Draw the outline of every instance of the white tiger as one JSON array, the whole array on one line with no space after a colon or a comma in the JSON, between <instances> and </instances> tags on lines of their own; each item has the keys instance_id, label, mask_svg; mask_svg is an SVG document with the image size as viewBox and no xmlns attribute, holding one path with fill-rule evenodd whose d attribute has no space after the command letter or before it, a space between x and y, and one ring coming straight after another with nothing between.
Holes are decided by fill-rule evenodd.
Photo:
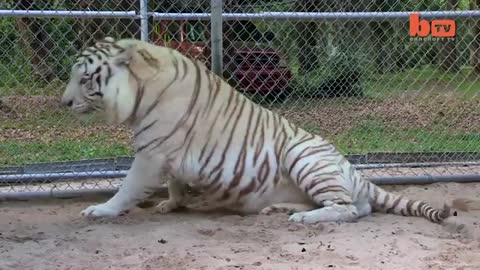
<instances>
[{"instance_id":1,"label":"white tiger","mask_svg":"<svg viewBox=\"0 0 480 270\"><path fill-rule=\"evenodd\" d=\"M182 206L199 207L203 209L225 208L246 213L269 213L276 210L293 212L288 219L295 222L313 223L331 221L353 221L370 214L374 210L410 216L420 216L437 223L450 216L450 209L447 203L441 211L424 202L412 200L388 192L361 177L345 157L340 154L333 145L318 135L312 134L294 125L279 115L252 102L209 70L201 62L191 60L175 50L132 39L115 40L111 38L106 38L81 52L72 68L71 76L62 99L63 104L68 105L74 112L82 114L97 110L103 110L111 123L127 123L134 130L134 162L119 190L108 202L90 206L81 212L86 216L116 216L133 207L153 193L167 176L172 177L168 182L169 198L156 206L159 212L166 213ZM192 198L185 194L186 184L205 191L201 197Z\"/></svg>"}]
</instances>

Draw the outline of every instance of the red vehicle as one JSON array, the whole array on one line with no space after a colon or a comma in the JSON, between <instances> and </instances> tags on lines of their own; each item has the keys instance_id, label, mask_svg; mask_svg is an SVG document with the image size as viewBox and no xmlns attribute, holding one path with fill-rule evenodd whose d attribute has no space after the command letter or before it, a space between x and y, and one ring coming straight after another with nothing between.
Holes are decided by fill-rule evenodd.
<instances>
[{"instance_id":1,"label":"red vehicle","mask_svg":"<svg viewBox=\"0 0 480 270\"><path fill-rule=\"evenodd\" d=\"M292 75L279 51L265 44L267 42L259 42L251 39L258 35L258 29L256 34L252 34L251 31L247 32L242 27L244 36L249 38L241 38L242 33L230 33L225 35L224 42L224 62L225 76L241 91L251 93L259 93L265 95L272 95L276 97L280 94L286 94ZM176 49L184 54L196 59L200 59L210 68L210 61L211 51L209 45L209 28L205 22L183 20L177 21L166 20L158 22L154 29L155 33L154 43ZM249 27L255 27L250 21Z\"/></svg>"}]
</instances>

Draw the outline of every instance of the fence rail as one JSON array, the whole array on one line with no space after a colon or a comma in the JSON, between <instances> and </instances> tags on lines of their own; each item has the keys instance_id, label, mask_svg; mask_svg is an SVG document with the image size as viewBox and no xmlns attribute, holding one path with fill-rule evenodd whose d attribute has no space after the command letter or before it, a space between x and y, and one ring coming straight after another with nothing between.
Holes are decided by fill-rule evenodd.
<instances>
[{"instance_id":1,"label":"fence rail","mask_svg":"<svg viewBox=\"0 0 480 270\"><path fill-rule=\"evenodd\" d=\"M222 13L222 20L297 20L299 21L304 20L308 21L317 20L332 20L336 21L343 20L369 20L400 19L408 20L411 13L418 13L423 19L435 19L448 18L452 19L459 18L480 18L480 10L466 10L464 11L419 11L397 12L266 12L244 13ZM134 18L146 18L151 17L157 20L163 19L176 20L211 20L211 13L172 13L146 12L143 6L144 14L133 11L91 11L69 10L0 10L0 17L25 17L42 18L46 17L51 18Z\"/></svg>"},{"instance_id":2,"label":"fence rail","mask_svg":"<svg viewBox=\"0 0 480 270\"><path fill-rule=\"evenodd\" d=\"M93 118L84 122L74 118L58 106L58 98L62 93L75 52L95 39L106 35L139 38L156 44L174 47L183 53L201 60L256 102L282 114L297 124L330 140L373 182L385 184L480 181L480 51L480 9L478 1L444 0L404 1L393 6L375 5L371 1L355 0L333 2L329 5L317 0L295 1L229 1L207 0L167 1L142 0L138 1L83 1L28 4L25 0L7 4L0 1L0 130L0 170L0 194L0 198L12 198L72 196L114 192L128 168L94 164L97 158L112 158L131 155L130 133L127 129L109 127ZM456 32L453 39L426 39L409 36L409 16L414 12L420 14L420 19L430 23L435 19L455 20ZM60 171L55 161L81 160L83 165L65 163ZM7 170L29 166L29 170Z\"/></svg>"},{"instance_id":3,"label":"fence rail","mask_svg":"<svg viewBox=\"0 0 480 270\"><path fill-rule=\"evenodd\" d=\"M366 20L372 21L373 20L398 19L408 20L410 15L413 13L418 13L422 18L429 19L434 19L449 18L453 19L458 18L480 18L480 10L467 10L465 11L420 11L398 12L267 12L245 13L222 13L222 19L227 21L246 20L281 20L312 21L344 21L349 20L353 21ZM210 13L165 13L153 12L149 14L156 20L164 19L210 20Z\"/></svg>"},{"instance_id":4,"label":"fence rail","mask_svg":"<svg viewBox=\"0 0 480 270\"><path fill-rule=\"evenodd\" d=\"M36 18L136 18L142 16L133 11L90 11L68 10L0 10L0 17L14 17L29 18L27 17Z\"/></svg>"}]
</instances>

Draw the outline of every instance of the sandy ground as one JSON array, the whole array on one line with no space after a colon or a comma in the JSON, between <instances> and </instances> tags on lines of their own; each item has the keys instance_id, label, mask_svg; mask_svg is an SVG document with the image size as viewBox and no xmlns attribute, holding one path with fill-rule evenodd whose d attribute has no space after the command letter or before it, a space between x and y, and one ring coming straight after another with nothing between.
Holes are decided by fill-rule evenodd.
<instances>
[{"instance_id":1,"label":"sandy ground","mask_svg":"<svg viewBox=\"0 0 480 270\"><path fill-rule=\"evenodd\" d=\"M421 218L395 216L378 213L362 219L355 223L328 223L312 226L298 225L288 222L286 214L241 216L227 213L203 213L184 211L164 215L154 214L149 210L137 209L117 219L86 219L79 216L79 211L93 202L102 201L106 198L0 202L0 269L195 269L480 269L480 212L458 212L458 217L453 217L444 225L433 224ZM465 184L450 183L422 186L394 186L387 189L415 198L424 199L438 206L454 198L456 194L469 198L480 198L480 184Z\"/></svg>"}]
</instances>

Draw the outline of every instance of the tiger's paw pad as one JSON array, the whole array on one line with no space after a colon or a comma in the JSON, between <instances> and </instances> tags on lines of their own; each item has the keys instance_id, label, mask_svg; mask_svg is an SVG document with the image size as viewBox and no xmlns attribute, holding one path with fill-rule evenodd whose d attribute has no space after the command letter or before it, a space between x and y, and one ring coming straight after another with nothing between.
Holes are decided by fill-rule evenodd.
<instances>
[{"instance_id":1,"label":"tiger's paw pad","mask_svg":"<svg viewBox=\"0 0 480 270\"><path fill-rule=\"evenodd\" d=\"M116 217L120 215L122 213L119 210L112 208L105 204L99 204L97 205L92 205L81 211L81 215L87 217Z\"/></svg>"},{"instance_id":2,"label":"tiger's paw pad","mask_svg":"<svg viewBox=\"0 0 480 270\"><path fill-rule=\"evenodd\" d=\"M289 221L306 225L310 225L315 224L320 222L322 222L315 217L315 216L308 212L300 212L292 214L291 214L289 218Z\"/></svg>"},{"instance_id":3,"label":"tiger's paw pad","mask_svg":"<svg viewBox=\"0 0 480 270\"><path fill-rule=\"evenodd\" d=\"M265 215L269 215L275 213L285 213L290 214L294 213L294 210L289 208L283 207L270 206L263 208L260 212L260 214Z\"/></svg>"},{"instance_id":4,"label":"tiger's paw pad","mask_svg":"<svg viewBox=\"0 0 480 270\"><path fill-rule=\"evenodd\" d=\"M177 204L174 202L170 200L163 200L165 201L161 201L157 206L156 205L155 212L162 214L165 214L171 212L175 209L177 208Z\"/></svg>"}]
</instances>

